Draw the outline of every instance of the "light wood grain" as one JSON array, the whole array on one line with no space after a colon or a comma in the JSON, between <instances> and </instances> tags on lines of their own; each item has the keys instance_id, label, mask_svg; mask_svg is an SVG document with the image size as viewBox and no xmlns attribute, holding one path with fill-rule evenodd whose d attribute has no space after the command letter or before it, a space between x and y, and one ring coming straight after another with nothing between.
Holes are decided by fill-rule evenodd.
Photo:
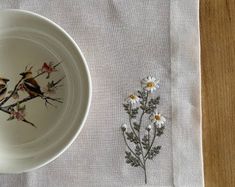
<instances>
[{"instance_id":1,"label":"light wood grain","mask_svg":"<svg viewBox=\"0 0 235 187\"><path fill-rule=\"evenodd\" d=\"M235 0L201 0L200 7L201 44L201 55L202 77L202 99L203 121L203 143L204 161L205 181L206 187L235 187Z\"/></svg>"}]
</instances>

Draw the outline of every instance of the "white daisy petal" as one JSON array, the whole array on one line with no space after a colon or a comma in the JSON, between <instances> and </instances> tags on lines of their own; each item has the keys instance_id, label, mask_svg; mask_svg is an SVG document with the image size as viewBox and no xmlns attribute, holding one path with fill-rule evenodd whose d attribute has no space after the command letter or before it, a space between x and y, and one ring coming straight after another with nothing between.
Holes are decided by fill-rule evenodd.
<instances>
[{"instance_id":1,"label":"white daisy petal","mask_svg":"<svg viewBox=\"0 0 235 187\"><path fill-rule=\"evenodd\" d=\"M141 82L142 86L145 85L147 85L145 84L149 81L147 79L143 79Z\"/></svg>"},{"instance_id":2,"label":"white daisy petal","mask_svg":"<svg viewBox=\"0 0 235 187\"><path fill-rule=\"evenodd\" d=\"M166 121L165 117L163 115L162 118L163 123L167 122Z\"/></svg>"},{"instance_id":3,"label":"white daisy petal","mask_svg":"<svg viewBox=\"0 0 235 187\"><path fill-rule=\"evenodd\" d=\"M149 77L149 79L147 80L154 82L156 81L156 78L154 77Z\"/></svg>"}]
</instances>

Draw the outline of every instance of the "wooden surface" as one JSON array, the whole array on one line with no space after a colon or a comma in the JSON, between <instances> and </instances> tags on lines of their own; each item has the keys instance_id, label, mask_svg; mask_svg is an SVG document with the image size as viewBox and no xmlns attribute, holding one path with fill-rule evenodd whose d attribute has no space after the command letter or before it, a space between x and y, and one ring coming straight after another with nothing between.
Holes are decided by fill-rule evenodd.
<instances>
[{"instance_id":1,"label":"wooden surface","mask_svg":"<svg viewBox=\"0 0 235 187\"><path fill-rule=\"evenodd\" d=\"M201 46L202 90L203 129L203 141L204 161L205 181L206 187L235 187L235 0L201 0L200 5Z\"/></svg>"}]
</instances>

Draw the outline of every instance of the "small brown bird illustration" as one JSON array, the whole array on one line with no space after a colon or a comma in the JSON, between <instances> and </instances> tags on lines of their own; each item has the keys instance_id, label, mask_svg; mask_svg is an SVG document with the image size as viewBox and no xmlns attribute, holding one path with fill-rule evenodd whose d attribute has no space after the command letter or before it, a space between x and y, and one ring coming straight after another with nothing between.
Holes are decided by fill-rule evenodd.
<instances>
[{"instance_id":1,"label":"small brown bird illustration","mask_svg":"<svg viewBox=\"0 0 235 187\"><path fill-rule=\"evenodd\" d=\"M7 90L7 83L9 80L10 79L2 78L0 76L0 101L5 98L5 97Z\"/></svg>"},{"instance_id":2,"label":"small brown bird illustration","mask_svg":"<svg viewBox=\"0 0 235 187\"><path fill-rule=\"evenodd\" d=\"M29 97L43 96L43 92L41 90L39 85L35 79L34 78L32 74L32 70L31 72L32 66L28 71L27 68L26 66L26 71L19 74L22 76L23 80L23 84L25 91L31 96Z\"/></svg>"}]
</instances>

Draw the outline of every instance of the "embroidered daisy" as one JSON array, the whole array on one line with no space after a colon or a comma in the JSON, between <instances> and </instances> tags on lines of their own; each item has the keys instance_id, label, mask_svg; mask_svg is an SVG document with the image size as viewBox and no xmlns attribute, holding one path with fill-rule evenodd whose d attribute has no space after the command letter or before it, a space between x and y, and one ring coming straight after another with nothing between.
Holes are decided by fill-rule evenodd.
<instances>
[{"instance_id":1,"label":"embroidered daisy","mask_svg":"<svg viewBox=\"0 0 235 187\"><path fill-rule=\"evenodd\" d=\"M131 94L133 95L128 96L127 100L126 98L127 103L131 103L129 104L134 105L139 104L140 100L140 99L137 95Z\"/></svg>"},{"instance_id":2,"label":"embroidered daisy","mask_svg":"<svg viewBox=\"0 0 235 187\"><path fill-rule=\"evenodd\" d=\"M149 77L143 79L141 82L142 86L144 89L145 90L151 93L155 91L156 91L156 89L160 87L159 84L159 80L158 80L155 78L151 76L147 76Z\"/></svg>"},{"instance_id":3,"label":"embroidered daisy","mask_svg":"<svg viewBox=\"0 0 235 187\"><path fill-rule=\"evenodd\" d=\"M166 121L165 117L160 114L159 112L156 112L150 116L151 121L155 124L160 128L161 128L161 127Z\"/></svg>"}]
</instances>

